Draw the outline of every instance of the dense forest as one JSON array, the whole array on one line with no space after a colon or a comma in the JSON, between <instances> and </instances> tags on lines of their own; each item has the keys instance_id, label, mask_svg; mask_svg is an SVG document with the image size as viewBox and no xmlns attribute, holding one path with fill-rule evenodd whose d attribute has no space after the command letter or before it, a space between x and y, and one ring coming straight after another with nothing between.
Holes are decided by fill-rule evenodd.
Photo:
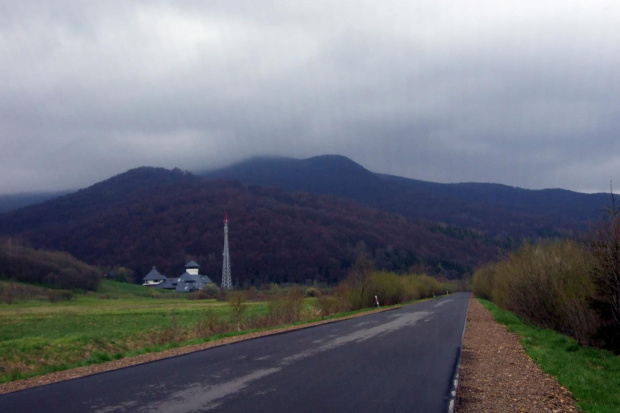
<instances>
[{"instance_id":1,"label":"dense forest","mask_svg":"<svg viewBox=\"0 0 620 413\"><path fill-rule=\"evenodd\" d=\"M256 285L273 282L308 282L314 280L330 283L340 280L360 254L371 256L378 269L397 272L414 272L456 278L472 272L477 265L506 254L520 245L524 238L535 239L574 236L599 217L610 196L605 194L582 194L561 190L532 191L492 184L438 184L373 173L342 156L323 156L304 160L281 158L256 159L197 176L184 171L145 167L132 170L74 193L21 209L0 214L0 237L10 237L37 248L66 251L91 264L104 268L124 267L132 270L137 282L154 266L169 276L180 276L186 262L193 259L201 265L201 271L216 281L220 278L224 215L229 214L233 278L236 283Z\"/></svg>"},{"instance_id":2,"label":"dense forest","mask_svg":"<svg viewBox=\"0 0 620 413\"><path fill-rule=\"evenodd\" d=\"M273 282L306 282L312 280L333 283L342 278L357 257L363 253L371 256L378 268L398 272L412 271L455 278L472 271L475 266L496 257L499 250L482 233L449 226L417 222L399 215L359 206L350 201L307 193L289 193L277 188L261 188L230 181L203 179L179 170L170 171L159 168L138 168L72 194L37 205L0 215L0 236L11 236L34 247L67 251L88 263L102 267L124 266L135 271L136 280L145 275L153 265L169 276L181 275L185 263L192 258L201 265L201 270L216 281L220 280L224 214L228 214L233 277L236 283L254 285Z\"/></svg>"},{"instance_id":3,"label":"dense forest","mask_svg":"<svg viewBox=\"0 0 620 413\"><path fill-rule=\"evenodd\" d=\"M267 187L280 187L290 192L301 191L334 196L350 200L365 206L403 215L409 218L418 219L482 231L510 247L516 246L513 240L571 236L586 229L591 221L599 221L605 206L610 207L609 194L585 194L559 189L529 190L497 184L475 183L443 184L374 173L345 157L336 155L326 155L305 159L279 158L254 158L225 168L203 172L202 176L223 179L234 179L246 184Z\"/></svg>"}]
</instances>

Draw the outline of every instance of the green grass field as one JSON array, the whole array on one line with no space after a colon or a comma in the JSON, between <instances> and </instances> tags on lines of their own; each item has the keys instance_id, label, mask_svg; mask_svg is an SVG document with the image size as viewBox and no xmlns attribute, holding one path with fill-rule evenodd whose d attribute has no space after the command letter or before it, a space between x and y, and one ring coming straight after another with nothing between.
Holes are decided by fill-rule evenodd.
<instances>
[{"instance_id":1,"label":"green grass field","mask_svg":"<svg viewBox=\"0 0 620 413\"><path fill-rule=\"evenodd\" d=\"M547 373L556 377L560 383L572 392L581 410L585 412L600 413L620 413L620 358L607 351L583 347L577 344L575 340L551 330L542 329L525 324L515 315L498 307L490 301L480 300L484 306L492 312L497 321L507 326L509 330L517 334L527 354Z\"/></svg>"},{"instance_id":2,"label":"green grass field","mask_svg":"<svg viewBox=\"0 0 620 413\"><path fill-rule=\"evenodd\" d=\"M150 289L140 286L104 281L96 293L77 294L73 300L53 303L41 300L34 300L9 304L0 304L0 382L8 381L74 366L98 362L165 347L174 342L197 340L201 334L198 330L200 323L207 319L220 319L228 317L231 309L227 303L214 300L190 300L170 294L158 294L159 299L153 298ZM250 317L267 312L267 304L248 302L244 317Z\"/></svg>"},{"instance_id":3,"label":"green grass field","mask_svg":"<svg viewBox=\"0 0 620 413\"><path fill-rule=\"evenodd\" d=\"M304 291L296 287L279 289L264 295L269 301L244 302L238 314L232 303L235 294L229 296L231 303L210 299L189 299L193 296L134 285L103 280L96 292L83 293L66 291L72 299L50 302L50 293L59 293L37 286L0 281L0 293L12 292L19 298L0 304L0 383L71 368L189 344L195 344L241 333L270 329L276 326L301 324L323 319L340 317L370 310L364 309L344 313L332 308L335 297L327 296L327 300L304 297Z\"/></svg>"}]
</instances>

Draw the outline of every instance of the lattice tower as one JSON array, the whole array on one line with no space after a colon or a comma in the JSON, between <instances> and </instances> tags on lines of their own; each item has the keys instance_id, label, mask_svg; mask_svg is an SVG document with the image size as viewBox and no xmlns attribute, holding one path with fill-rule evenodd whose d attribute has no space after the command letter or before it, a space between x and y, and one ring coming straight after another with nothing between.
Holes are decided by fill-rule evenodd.
<instances>
[{"instance_id":1,"label":"lattice tower","mask_svg":"<svg viewBox=\"0 0 620 413\"><path fill-rule=\"evenodd\" d=\"M226 214L224 222L224 243L223 258L222 277L222 281L221 288L225 290L232 290L232 281L231 276L230 257L229 253L228 232L228 219Z\"/></svg>"}]
</instances>

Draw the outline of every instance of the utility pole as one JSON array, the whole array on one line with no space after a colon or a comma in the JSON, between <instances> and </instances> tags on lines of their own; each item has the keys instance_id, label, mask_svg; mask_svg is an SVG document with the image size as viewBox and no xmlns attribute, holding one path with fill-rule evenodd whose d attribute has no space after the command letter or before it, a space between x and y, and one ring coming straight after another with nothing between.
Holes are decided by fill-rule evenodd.
<instances>
[{"instance_id":1,"label":"utility pole","mask_svg":"<svg viewBox=\"0 0 620 413\"><path fill-rule=\"evenodd\" d=\"M232 290L232 281L231 276L230 257L229 253L228 232L228 219L226 213L224 223L224 243L223 258L222 277L222 281L221 288L225 290Z\"/></svg>"}]
</instances>

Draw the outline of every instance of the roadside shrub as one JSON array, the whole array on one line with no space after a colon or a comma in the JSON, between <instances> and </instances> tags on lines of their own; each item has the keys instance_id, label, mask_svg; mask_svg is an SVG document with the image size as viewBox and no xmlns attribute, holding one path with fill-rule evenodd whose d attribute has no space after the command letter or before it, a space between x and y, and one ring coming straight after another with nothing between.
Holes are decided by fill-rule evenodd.
<instances>
[{"instance_id":1,"label":"roadside shrub","mask_svg":"<svg viewBox=\"0 0 620 413\"><path fill-rule=\"evenodd\" d=\"M437 294L443 294L445 293L452 294L458 291L459 291L459 287L457 284L448 282L442 282L440 285L440 292Z\"/></svg>"},{"instance_id":2,"label":"roadside shrub","mask_svg":"<svg viewBox=\"0 0 620 413\"><path fill-rule=\"evenodd\" d=\"M593 258L594 264L591 268L589 273L596 287L596 291L594 299L594 305L601 319L599 337L605 341L607 347L616 353L620 353L620 210L616 209L615 200L612 193L613 208L608 210L608 218L592 228L586 242L586 246Z\"/></svg>"},{"instance_id":3,"label":"roadside shrub","mask_svg":"<svg viewBox=\"0 0 620 413\"><path fill-rule=\"evenodd\" d=\"M370 259L365 255L361 255L356 261L350 270L345 282L347 285L347 300L352 311L372 306L373 300L370 300L374 294L370 291L371 285L371 276L374 271L374 265Z\"/></svg>"},{"instance_id":4,"label":"roadside shrub","mask_svg":"<svg viewBox=\"0 0 620 413\"><path fill-rule=\"evenodd\" d=\"M204 338L213 335L225 332L232 330L232 326L229 320L223 318L218 316L218 315L212 308L208 307L204 312L202 316L199 320L196 326L196 336Z\"/></svg>"},{"instance_id":5,"label":"roadside shrub","mask_svg":"<svg viewBox=\"0 0 620 413\"><path fill-rule=\"evenodd\" d=\"M329 316L338 312L340 306L337 298L333 296L327 295L323 295L318 298L319 308L319 312L320 316L325 317Z\"/></svg>"},{"instance_id":6,"label":"roadside shrub","mask_svg":"<svg viewBox=\"0 0 620 413\"><path fill-rule=\"evenodd\" d=\"M404 288L403 277L393 273L383 272L375 272L370 276L369 285L369 292L367 300L369 306L375 306L376 304L375 295L381 304L379 305L393 305L401 303L403 299Z\"/></svg>"},{"instance_id":7,"label":"roadside shrub","mask_svg":"<svg viewBox=\"0 0 620 413\"><path fill-rule=\"evenodd\" d=\"M333 291L333 295L336 300L338 308L337 307L337 312L346 312L352 310L349 300L349 294L350 286L345 282L339 284L335 287Z\"/></svg>"},{"instance_id":8,"label":"roadside shrub","mask_svg":"<svg viewBox=\"0 0 620 413\"><path fill-rule=\"evenodd\" d=\"M321 296L321 292L318 288L314 287L311 287L306 289L305 294L306 297L319 297Z\"/></svg>"},{"instance_id":9,"label":"roadside shrub","mask_svg":"<svg viewBox=\"0 0 620 413\"><path fill-rule=\"evenodd\" d=\"M430 298L437 295L444 295L447 291L452 292L456 291L457 286L452 283L438 281L436 278L425 275L402 275L386 272L372 272L365 279L364 283L360 283L357 288L350 288L348 295L348 299L352 309L358 309L376 306L375 295L378 298L380 305L394 305L422 298Z\"/></svg>"},{"instance_id":10,"label":"roadside shrub","mask_svg":"<svg viewBox=\"0 0 620 413\"><path fill-rule=\"evenodd\" d=\"M442 285L436 278L424 274L422 275L416 275L412 276L410 281L413 286L409 287L415 289L417 297L411 299L422 298L431 298L437 295L445 294L446 290ZM450 289L455 289L456 287L454 284Z\"/></svg>"},{"instance_id":11,"label":"roadside shrub","mask_svg":"<svg viewBox=\"0 0 620 413\"><path fill-rule=\"evenodd\" d=\"M302 315L304 303L304 294L301 288L297 286L290 288L284 297L271 298L268 303L269 315L272 324L284 324L296 322L302 319Z\"/></svg>"},{"instance_id":12,"label":"roadside shrub","mask_svg":"<svg viewBox=\"0 0 620 413\"><path fill-rule=\"evenodd\" d=\"M238 331L241 331L241 322L242 316L247 308L247 296L244 291L232 291L227 293L227 300L232 310L233 317L236 323Z\"/></svg>"},{"instance_id":13,"label":"roadside shrub","mask_svg":"<svg viewBox=\"0 0 620 413\"><path fill-rule=\"evenodd\" d=\"M406 302L416 300L421 298L421 294L419 286L420 281L419 279L420 275L406 275L401 278L402 287L401 292L401 298L402 302Z\"/></svg>"},{"instance_id":14,"label":"roadside shrub","mask_svg":"<svg viewBox=\"0 0 620 413\"><path fill-rule=\"evenodd\" d=\"M493 286L493 282L497 272L497 268L498 264L494 263L489 263L478 269L474 274L472 281L472 290L474 294L479 297L488 300L492 300Z\"/></svg>"},{"instance_id":15,"label":"roadside shrub","mask_svg":"<svg viewBox=\"0 0 620 413\"><path fill-rule=\"evenodd\" d=\"M485 269L474 277L476 289L487 295L490 284L492 300L500 306L515 313L529 322L541 327L553 329L573 337L581 344L591 344L593 335L597 328L598 320L590 305L595 291L595 285L589 276L592 266L591 255L580 245L571 241L554 241L540 243L536 245L527 244L505 261Z\"/></svg>"}]
</instances>

